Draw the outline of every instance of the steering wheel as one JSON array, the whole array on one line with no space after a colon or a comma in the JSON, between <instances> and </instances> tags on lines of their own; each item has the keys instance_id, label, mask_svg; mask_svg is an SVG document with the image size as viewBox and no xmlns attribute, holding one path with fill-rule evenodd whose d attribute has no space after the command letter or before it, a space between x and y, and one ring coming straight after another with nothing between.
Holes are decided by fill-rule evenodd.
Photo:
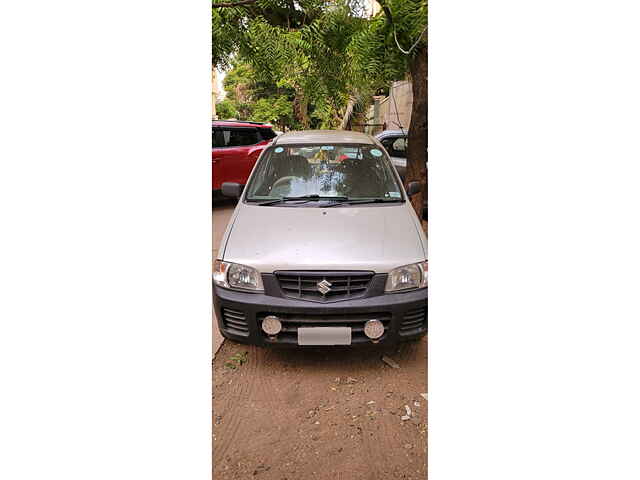
<instances>
[{"instance_id":1,"label":"steering wheel","mask_svg":"<svg viewBox=\"0 0 640 480\"><path fill-rule=\"evenodd\" d=\"M272 191L274 190L282 184L286 182L291 182L298 177L294 176L286 176L280 178L272 185L271 190Z\"/></svg>"}]
</instances>

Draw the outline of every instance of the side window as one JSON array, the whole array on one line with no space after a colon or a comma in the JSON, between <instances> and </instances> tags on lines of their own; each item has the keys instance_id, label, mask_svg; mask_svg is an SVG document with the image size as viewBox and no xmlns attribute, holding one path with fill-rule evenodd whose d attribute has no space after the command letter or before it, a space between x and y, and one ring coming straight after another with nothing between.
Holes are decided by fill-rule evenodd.
<instances>
[{"instance_id":1,"label":"side window","mask_svg":"<svg viewBox=\"0 0 640 480\"><path fill-rule=\"evenodd\" d=\"M229 131L230 137L227 146L229 147L254 145L259 143L257 131L256 129L233 129Z\"/></svg>"},{"instance_id":2,"label":"side window","mask_svg":"<svg viewBox=\"0 0 640 480\"><path fill-rule=\"evenodd\" d=\"M391 146L392 150L395 152L394 156L401 157L406 157L407 143L406 137L399 137L394 140Z\"/></svg>"},{"instance_id":3,"label":"side window","mask_svg":"<svg viewBox=\"0 0 640 480\"><path fill-rule=\"evenodd\" d=\"M257 131L254 129L240 129L219 128L213 129L212 140L212 145L217 148L230 147L245 146L254 145L260 142Z\"/></svg>"},{"instance_id":4,"label":"side window","mask_svg":"<svg viewBox=\"0 0 640 480\"><path fill-rule=\"evenodd\" d=\"M382 145L390 156L393 156L392 151L392 144L395 139L396 138L389 137L381 140Z\"/></svg>"},{"instance_id":5,"label":"side window","mask_svg":"<svg viewBox=\"0 0 640 480\"><path fill-rule=\"evenodd\" d=\"M407 151L407 141L406 137L389 137L382 140L381 142L387 151L390 156L395 157L406 158Z\"/></svg>"},{"instance_id":6,"label":"side window","mask_svg":"<svg viewBox=\"0 0 640 480\"><path fill-rule=\"evenodd\" d=\"M263 141L271 140L272 138L276 137L276 135L272 129L268 128L259 128L258 130Z\"/></svg>"},{"instance_id":7,"label":"side window","mask_svg":"<svg viewBox=\"0 0 640 480\"><path fill-rule=\"evenodd\" d=\"M213 129L212 134L212 146L218 148L222 147L226 147L229 139L229 131L225 131L218 129Z\"/></svg>"}]
</instances>

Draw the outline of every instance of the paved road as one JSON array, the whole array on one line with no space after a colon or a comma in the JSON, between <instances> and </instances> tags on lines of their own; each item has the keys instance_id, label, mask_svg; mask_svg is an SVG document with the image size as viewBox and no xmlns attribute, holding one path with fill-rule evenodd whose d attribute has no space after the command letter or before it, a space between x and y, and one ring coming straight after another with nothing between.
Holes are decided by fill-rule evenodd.
<instances>
[{"instance_id":1,"label":"paved road","mask_svg":"<svg viewBox=\"0 0 640 480\"><path fill-rule=\"evenodd\" d=\"M228 222L234 210L235 204L226 202L218 206L213 209L213 257L214 261L217 258L219 247ZM214 357L222 343L223 339L219 331L214 312L213 325L213 351Z\"/></svg>"},{"instance_id":2,"label":"paved road","mask_svg":"<svg viewBox=\"0 0 640 480\"><path fill-rule=\"evenodd\" d=\"M221 480L251 479L276 480L322 479L341 480L426 479L427 401L420 395L427 392L427 338L404 344L390 351L371 348L268 349L244 345L228 340L219 347L222 339L214 321L214 394L213 405L214 427L214 478ZM233 211L233 204L215 207L213 214L214 259L227 223ZM389 355L401 366L398 370L380 361L383 354ZM411 415L403 420L407 408L411 409Z\"/></svg>"}]
</instances>

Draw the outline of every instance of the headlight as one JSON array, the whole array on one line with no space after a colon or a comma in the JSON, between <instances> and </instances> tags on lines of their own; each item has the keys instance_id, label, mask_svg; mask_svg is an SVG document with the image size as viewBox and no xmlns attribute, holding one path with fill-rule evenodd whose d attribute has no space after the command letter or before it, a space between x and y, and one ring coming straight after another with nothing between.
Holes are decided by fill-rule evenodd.
<instances>
[{"instance_id":1,"label":"headlight","mask_svg":"<svg viewBox=\"0 0 640 480\"><path fill-rule=\"evenodd\" d=\"M255 269L248 266L216 260L214 266L213 280L216 285L225 288L256 291L263 291L264 289L260 273Z\"/></svg>"},{"instance_id":2,"label":"headlight","mask_svg":"<svg viewBox=\"0 0 640 480\"><path fill-rule=\"evenodd\" d=\"M386 292L394 292L415 289L423 288L427 287L427 261L396 268L389 273L388 276L385 289Z\"/></svg>"}]
</instances>

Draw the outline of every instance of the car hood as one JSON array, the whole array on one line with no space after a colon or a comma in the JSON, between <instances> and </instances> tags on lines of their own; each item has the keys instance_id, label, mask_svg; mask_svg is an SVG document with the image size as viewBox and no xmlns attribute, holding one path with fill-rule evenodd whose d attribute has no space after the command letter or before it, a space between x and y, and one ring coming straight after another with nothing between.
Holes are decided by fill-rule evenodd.
<instances>
[{"instance_id":1,"label":"car hood","mask_svg":"<svg viewBox=\"0 0 640 480\"><path fill-rule=\"evenodd\" d=\"M271 273L278 270L366 270L384 273L400 266L425 260L426 255L417 220L410 203L393 205L347 206L331 208L317 208L258 206L247 204L239 204L233 223L230 227L223 255L224 260L251 266L263 273Z\"/></svg>"}]
</instances>

